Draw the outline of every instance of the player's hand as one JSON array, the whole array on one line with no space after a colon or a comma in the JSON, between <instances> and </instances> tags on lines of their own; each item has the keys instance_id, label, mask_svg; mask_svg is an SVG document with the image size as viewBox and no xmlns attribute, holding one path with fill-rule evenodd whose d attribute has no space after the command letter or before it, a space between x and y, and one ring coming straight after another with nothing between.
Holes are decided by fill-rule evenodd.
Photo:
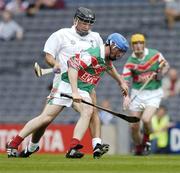
<instances>
[{"instance_id":1,"label":"player's hand","mask_svg":"<svg viewBox=\"0 0 180 173\"><path fill-rule=\"evenodd\" d=\"M144 83L150 78L150 75L144 75L139 77L139 82Z\"/></svg>"},{"instance_id":2,"label":"player's hand","mask_svg":"<svg viewBox=\"0 0 180 173\"><path fill-rule=\"evenodd\" d=\"M123 96L127 96L128 94L129 87L128 86L126 82L125 81L121 83L120 88L121 86L121 91Z\"/></svg>"},{"instance_id":3,"label":"player's hand","mask_svg":"<svg viewBox=\"0 0 180 173\"><path fill-rule=\"evenodd\" d=\"M54 73L60 73L61 72L60 65L58 62L56 63L55 64L53 68Z\"/></svg>"},{"instance_id":4,"label":"player's hand","mask_svg":"<svg viewBox=\"0 0 180 173\"><path fill-rule=\"evenodd\" d=\"M151 78L152 79L156 77L157 73L155 72L150 72L152 73L148 73L140 75L139 78L138 82L145 83L147 82L145 81L147 81Z\"/></svg>"},{"instance_id":5,"label":"player's hand","mask_svg":"<svg viewBox=\"0 0 180 173\"><path fill-rule=\"evenodd\" d=\"M77 103L80 103L82 101L82 97L78 94L80 93L74 93L76 92L72 93L73 101Z\"/></svg>"},{"instance_id":6,"label":"player's hand","mask_svg":"<svg viewBox=\"0 0 180 173\"><path fill-rule=\"evenodd\" d=\"M155 75L155 79L157 80L161 80L163 77L162 73L161 72L162 71L157 72Z\"/></svg>"},{"instance_id":7,"label":"player's hand","mask_svg":"<svg viewBox=\"0 0 180 173\"><path fill-rule=\"evenodd\" d=\"M165 59L162 59L159 64L159 68L158 68L157 72L162 72L163 68L166 66L167 62Z\"/></svg>"},{"instance_id":8,"label":"player's hand","mask_svg":"<svg viewBox=\"0 0 180 173\"><path fill-rule=\"evenodd\" d=\"M163 74L163 68L165 67L166 61L165 60L161 60L160 65L159 63L159 67L155 76L156 81L157 80L161 80L162 79L164 75Z\"/></svg>"},{"instance_id":9,"label":"player's hand","mask_svg":"<svg viewBox=\"0 0 180 173\"><path fill-rule=\"evenodd\" d=\"M123 110L127 110L129 107L130 101L131 101L129 96L128 95L124 97L123 102Z\"/></svg>"}]
</instances>

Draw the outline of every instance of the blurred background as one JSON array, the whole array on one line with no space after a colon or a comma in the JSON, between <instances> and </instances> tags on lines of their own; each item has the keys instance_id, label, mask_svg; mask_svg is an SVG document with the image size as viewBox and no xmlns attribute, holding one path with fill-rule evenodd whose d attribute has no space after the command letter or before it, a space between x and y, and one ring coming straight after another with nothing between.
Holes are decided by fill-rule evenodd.
<instances>
[{"instance_id":1,"label":"blurred background","mask_svg":"<svg viewBox=\"0 0 180 173\"><path fill-rule=\"evenodd\" d=\"M178 83L180 64L180 1L178 0L98 0L93 0L89 1L85 0L48 0L39 0L33 1L29 0L0 0L0 11L1 15L0 24L0 114L0 151L4 152L5 148L4 145L6 140L18 130L19 124L23 124L40 113L46 100L46 97L49 93L53 77L53 73L37 79L34 72L33 66L36 61L45 68L48 68L44 61L43 47L46 40L52 33L61 28L72 26L74 13L78 7L82 6L92 9L96 14L96 22L93 27L93 31L99 32L105 42L108 35L114 32L118 32L122 34L129 40L131 35L138 32L145 35L147 42L147 47L159 50L169 62L173 71L166 76L172 83L171 88L164 87L167 94L161 103L167 107L171 121L176 122L180 121L180 82ZM111 145L110 155L117 153L122 154L130 153L131 149L131 140L129 130L128 123L110 115L101 116L102 124L102 134L103 140ZM122 111L122 98L117 84L107 75L105 75L97 88L98 104L116 111ZM54 123L61 125L73 125L77 120L79 115L71 109L65 109L61 116L57 117ZM121 74L122 68L132 50L129 50L125 57L115 65ZM180 152L180 130L175 135L175 139L171 139L175 142L177 152ZM4 21L12 21L12 24L4 28L2 27ZM179 86L179 90L174 88L175 83ZM52 152L47 149L46 152ZM166 81L163 86L166 86ZM11 130L11 135L8 134ZM61 152L64 152L62 148Z\"/></svg>"}]
</instances>

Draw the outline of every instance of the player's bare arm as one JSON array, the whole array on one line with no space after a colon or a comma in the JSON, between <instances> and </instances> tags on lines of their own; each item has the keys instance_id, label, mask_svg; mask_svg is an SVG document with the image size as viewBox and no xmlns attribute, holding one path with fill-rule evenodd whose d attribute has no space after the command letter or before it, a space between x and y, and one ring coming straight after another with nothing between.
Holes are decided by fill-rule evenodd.
<instances>
[{"instance_id":1,"label":"player's bare arm","mask_svg":"<svg viewBox=\"0 0 180 173\"><path fill-rule=\"evenodd\" d=\"M160 63L159 68L159 72L164 76L168 71L170 67L170 66L166 59L163 59ZM162 64L162 65L161 66L161 64Z\"/></svg>"},{"instance_id":2,"label":"player's bare arm","mask_svg":"<svg viewBox=\"0 0 180 173\"><path fill-rule=\"evenodd\" d=\"M54 68L54 71L58 70L57 71L59 70L60 72L60 64L58 62L51 54L47 53L46 52L45 59L46 61L48 65L49 65Z\"/></svg>"},{"instance_id":3,"label":"player's bare arm","mask_svg":"<svg viewBox=\"0 0 180 173\"><path fill-rule=\"evenodd\" d=\"M119 74L113 64L111 70L109 70L107 71L110 76L116 80L121 88L121 89L123 96L127 96L128 94L128 87L127 83L126 83L121 75L119 75Z\"/></svg>"},{"instance_id":4,"label":"player's bare arm","mask_svg":"<svg viewBox=\"0 0 180 173\"><path fill-rule=\"evenodd\" d=\"M82 99L78 92L77 80L78 78L78 73L77 69L73 68L74 67L69 67L68 70L68 75L70 83L72 89L72 93L73 101L77 102L81 102L81 98Z\"/></svg>"}]
</instances>

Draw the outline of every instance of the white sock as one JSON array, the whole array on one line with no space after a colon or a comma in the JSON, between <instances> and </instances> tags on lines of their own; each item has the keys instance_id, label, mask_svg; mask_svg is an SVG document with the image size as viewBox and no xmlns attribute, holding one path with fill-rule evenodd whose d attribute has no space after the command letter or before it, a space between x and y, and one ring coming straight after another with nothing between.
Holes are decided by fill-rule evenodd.
<instances>
[{"instance_id":1,"label":"white sock","mask_svg":"<svg viewBox=\"0 0 180 173\"><path fill-rule=\"evenodd\" d=\"M94 138L93 137L92 142L93 150L97 144L101 144L102 142L103 141L99 138Z\"/></svg>"},{"instance_id":2,"label":"white sock","mask_svg":"<svg viewBox=\"0 0 180 173\"><path fill-rule=\"evenodd\" d=\"M33 152L36 150L39 145L39 143L33 143L30 141L28 145L28 151Z\"/></svg>"}]
</instances>

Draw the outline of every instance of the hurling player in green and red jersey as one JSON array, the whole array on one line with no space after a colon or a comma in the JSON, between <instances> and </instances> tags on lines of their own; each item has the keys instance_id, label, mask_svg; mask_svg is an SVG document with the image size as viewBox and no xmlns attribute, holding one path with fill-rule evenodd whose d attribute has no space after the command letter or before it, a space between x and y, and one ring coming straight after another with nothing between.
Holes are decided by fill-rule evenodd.
<instances>
[{"instance_id":1,"label":"hurling player in green and red jersey","mask_svg":"<svg viewBox=\"0 0 180 173\"><path fill-rule=\"evenodd\" d=\"M163 76L167 72L169 67L168 63L163 56L158 50L154 49L146 48L146 41L144 35L140 34L134 34L131 38L131 45L133 52L129 58L124 66L123 73L124 79L130 84L131 81L131 96L126 97L124 101L124 107L125 109L129 108L131 115L138 117L142 120L143 125L144 129L143 133L141 133L141 123L135 123L131 124L131 129L132 137L135 147L135 155L141 155L149 153L150 147L149 139L149 135L151 131L151 118L155 113L160 104L161 100L163 96L163 91L161 85L161 80ZM145 82L149 79L151 75L154 75L153 79L149 82L143 90L139 94L138 92ZM131 101L129 100L133 98L137 95L137 97ZM160 68L160 64L164 64L162 68Z\"/></svg>"}]
</instances>

